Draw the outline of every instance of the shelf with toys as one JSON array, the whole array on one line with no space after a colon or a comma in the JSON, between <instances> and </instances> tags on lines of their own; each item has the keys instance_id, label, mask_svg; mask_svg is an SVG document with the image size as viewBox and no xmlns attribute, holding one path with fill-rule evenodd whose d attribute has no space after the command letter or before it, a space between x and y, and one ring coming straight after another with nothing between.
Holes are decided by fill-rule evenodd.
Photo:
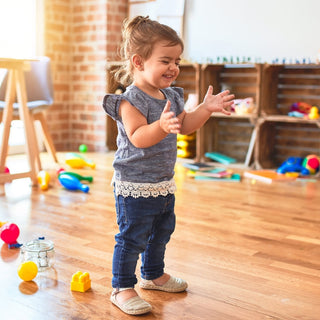
<instances>
[{"instance_id":1,"label":"shelf with toys","mask_svg":"<svg viewBox=\"0 0 320 320\"><path fill-rule=\"evenodd\" d=\"M199 161L209 161L204 154L208 152L218 152L235 159L238 163L259 168L273 168L278 166L290 156L297 156L304 157L310 154L320 155L320 121L317 114L320 106L320 64L291 65L269 64L210 64L184 63L180 66L180 75L173 85L184 88L186 105L191 98L193 104L197 104L202 101L209 85L213 85L214 93L227 89L234 93L237 99L231 116L215 113L196 134L190 144L190 137L184 141L181 136L177 146L182 138L181 146L191 146L192 152L185 153L182 149L184 155ZM113 71L120 67L121 62L109 62L107 68L107 93L116 92L120 87L113 78ZM115 150L117 130L115 123L108 116L107 123L107 145L110 150ZM317 108L315 116L310 118L310 111L313 106Z\"/></svg>"},{"instance_id":2,"label":"shelf with toys","mask_svg":"<svg viewBox=\"0 0 320 320\"><path fill-rule=\"evenodd\" d=\"M293 119L290 117L286 117L287 120L279 121L279 117L273 117L272 116L265 118L259 118L257 125L257 139L255 147L255 168L260 169L277 168L287 159L291 157L305 157L312 154L320 155L320 133L319 122L314 120L307 120Z\"/></svg>"},{"instance_id":3,"label":"shelf with toys","mask_svg":"<svg viewBox=\"0 0 320 320\"><path fill-rule=\"evenodd\" d=\"M214 95L224 90L228 89L237 97L231 111L231 116L227 116L221 113L215 113L199 131L197 143L197 161L206 160L204 156L206 152L219 152L233 158L247 166L251 163L254 142L256 136L256 132L255 128L259 113L260 99L261 74L262 64L205 64L201 66L201 83L200 87L201 97L203 99L209 85L213 85Z\"/></svg>"},{"instance_id":4,"label":"shelf with toys","mask_svg":"<svg viewBox=\"0 0 320 320\"><path fill-rule=\"evenodd\" d=\"M305 157L311 154L320 155L320 123L319 119L320 95L320 65L315 64L293 65L275 65L265 64L262 71L260 116L257 125L257 138L255 152L255 168L272 168L277 167L289 157Z\"/></svg>"},{"instance_id":5,"label":"shelf with toys","mask_svg":"<svg viewBox=\"0 0 320 320\"><path fill-rule=\"evenodd\" d=\"M294 65L275 65L265 64L262 68L262 73L263 77L261 83L261 97L260 116L264 117L275 116L282 116L278 118L281 121L291 121L290 119L294 117L298 120L310 119L310 113L312 106L319 106L320 96L320 64ZM313 118L313 119L317 119L317 112Z\"/></svg>"}]
</instances>

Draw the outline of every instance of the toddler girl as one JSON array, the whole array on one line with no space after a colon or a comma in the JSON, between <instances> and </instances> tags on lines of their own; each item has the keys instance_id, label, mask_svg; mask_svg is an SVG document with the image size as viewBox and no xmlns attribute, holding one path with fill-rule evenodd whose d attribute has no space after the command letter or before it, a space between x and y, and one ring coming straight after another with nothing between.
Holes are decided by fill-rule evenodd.
<instances>
[{"instance_id":1,"label":"toddler girl","mask_svg":"<svg viewBox=\"0 0 320 320\"><path fill-rule=\"evenodd\" d=\"M149 312L152 306L139 297L134 287L137 282L135 271L138 258L141 253L141 279L140 288L170 292L182 292L188 287L184 280L172 276L164 272L164 258L166 246L175 228L175 216L174 209L175 197L174 166L176 161L177 145L176 137L178 133L189 134L201 127L214 111L229 114L225 109L232 105L233 96L227 90L214 96L211 85L202 103L194 110L188 113L184 111L183 89L171 86L179 74L179 66L184 46L182 41L174 30L147 17L138 16L124 23L122 51L124 66L116 75L116 79L128 88L122 95L108 94L104 97L103 106L108 115L117 121L118 132L116 153L113 165L115 170L113 181L119 232L115 237L116 243L114 250L112 288L111 301L125 313L137 315Z\"/></svg>"}]
</instances>

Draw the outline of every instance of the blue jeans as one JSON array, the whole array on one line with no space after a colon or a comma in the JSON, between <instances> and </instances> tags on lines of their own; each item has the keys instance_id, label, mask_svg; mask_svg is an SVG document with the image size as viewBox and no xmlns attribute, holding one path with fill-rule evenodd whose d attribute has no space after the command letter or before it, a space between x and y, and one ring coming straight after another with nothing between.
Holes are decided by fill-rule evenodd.
<instances>
[{"instance_id":1,"label":"blue jeans","mask_svg":"<svg viewBox=\"0 0 320 320\"><path fill-rule=\"evenodd\" d=\"M175 197L172 193L166 196L162 196L145 198L141 197L137 198L119 196L115 196L116 202L117 221L120 232L115 236L116 244L114 250L112 272L113 272L112 285L113 288L133 287L137 282L135 272L139 254L141 254L141 277L150 281L163 275L164 271L164 258L166 246L175 228L175 215L174 211Z\"/></svg>"}]
</instances>

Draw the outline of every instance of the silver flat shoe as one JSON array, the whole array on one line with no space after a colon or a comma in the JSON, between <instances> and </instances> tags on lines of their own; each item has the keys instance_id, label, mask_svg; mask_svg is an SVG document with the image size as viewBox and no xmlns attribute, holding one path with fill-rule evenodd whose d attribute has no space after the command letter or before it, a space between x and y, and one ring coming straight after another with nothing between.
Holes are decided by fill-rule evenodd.
<instances>
[{"instance_id":1,"label":"silver flat shoe","mask_svg":"<svg viewBox=\"0 0 320 320\"><path fill-rule=\"evenodd\" d=\"M121 304L117 301L116 297L117 293L121 292L119 290L114 290L111 295L110 300L112 303L125 313L131 315L139 315L147 313L151 311L152 307L151 305L140 297L138 296L133 297Z\"/></svg>"},{"instance_id":2,"label":"silver flat shoe","mask_svg":"<svg viewBox=\"0 0 320 320\"><path fill-rule=\"evenodd\" d=\"M159 286L154 284L152 280L148 280L142 279L141 280L139 284L140 288L150 290L158 290L168 292L172 292L172 293L185 291L188 286L187 282L182 279L170 276L170 279L163 285Z\"/></svg>"}]
</instances>

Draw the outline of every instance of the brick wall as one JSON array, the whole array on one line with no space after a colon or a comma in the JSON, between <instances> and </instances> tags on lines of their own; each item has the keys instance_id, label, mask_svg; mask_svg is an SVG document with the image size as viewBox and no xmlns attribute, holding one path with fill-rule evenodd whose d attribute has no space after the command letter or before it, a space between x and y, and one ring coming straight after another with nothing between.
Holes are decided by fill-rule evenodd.
<instances>
[{"instance_id":1,"label":"brick wall","mask_svg":"<svg viewBox=\"0 0 320 320\"><path fill-rule=\"evenodd\" d=\"M79 145L83 143L87 145L90 151L104 151L106 147L106 115L102 109L102 99L105 93L106 87L105 65L107 60L116 60L118 44L121 40L121 30L122 22L127 14L127 0L45 0L45 54L52 59L52 68L54 79L55 103L47 113L48 122L58 151L77 150Z\"/></svg>"}]
</instances>

